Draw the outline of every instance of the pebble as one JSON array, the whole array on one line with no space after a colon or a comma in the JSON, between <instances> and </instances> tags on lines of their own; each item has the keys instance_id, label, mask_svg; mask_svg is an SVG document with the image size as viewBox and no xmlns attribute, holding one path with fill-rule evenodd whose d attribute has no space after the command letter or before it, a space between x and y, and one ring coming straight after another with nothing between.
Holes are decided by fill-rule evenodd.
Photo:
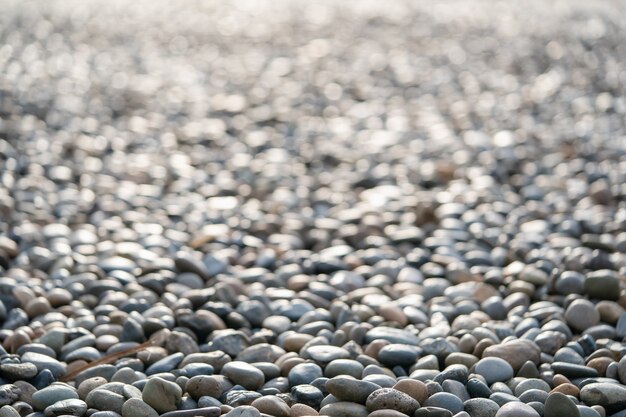
<instances>
[{"instance_id":1,"label":"pebble","mask_svg":"<svg viewBox=\"0 0 626 417\"><path fill-rule=\"evenodd\" d=\"M233 383L238 384L250 390L257 390L265 383L265 377L262 371L245 362L237 361L227 363L223 366L221 371L223 375L230 379Z\"/></svg>"},{"instance_id":2,"label":"pebble","mask_svg":"<svg viewBox=\"0 0 626 417\"><path fill-rule=\"evenodd\" d=\"M55 378L58 378L64 374L67 367L62 363L53 358L46 355L31 351L30 351L23 354L21 360L25 362L34 364L39 372L45 369L51 372Z\"/></svg>"},{"instance_id":3,"label":"pebble","mask_svg":"<svg viewBox=\"0 0 626 417\"><path fill-rule=\"evenodd\" d=\"M0 405L4 406L5 405L9 405L16 401L20 397L21 391L16 385L10 384L4 384L0 386Z\"/></svg>"},{"instance_id":4,"label":"pebble","mask_svg":"<svg viewBox=\"0 0 626 417\"><path fill-rule=\"evenodd\" d=\"M423 404L426 400L428 396L428 390L426 386L423 382L417 380L409 379L402 379L395 384L393 388L399 391L404 392L419 402L417 403Z\"/></svg>"},{"instance_id":5,"label":"pebble","mask_svg":"<svg viewBox=\"0 0 626 417\"><path fill-rule=\"evenodd\" d=\"M409 366L415 363L420 353L419 349L412 346L400 344L390 344L383 347L378 353L378 360L382 363L390 367L397 366Z\"/></svg>"},{"instance_id":6,"label":"pebble","mask_svg":"<svg viewBox=\"0 0 626 417\"><path fill-rule=\"evenodd\" d=\"M161 414L161 416L170 417L218 417L221 413L220 407L208 406L210 407L196 408L192 409L171 411L166 413Z\"/></svg>"},{"instance_id":7,"label":"pebble","mask_svg":"<svg viewBox=\"0 0 626 417\"><path fill-rule=\"evenodd\" d=\"M250 405L254 407L262 413L268 414L277 417L290 417L290 409L288 405L279 397L270 395L271 396L265 396L257 399Z\"/></svg>"},{"instance_id":8,"label":"pebble","mask_svg":"<svg viewBox=\"0 0 626 417\"><path fill-rule=\"evenodd\" d=\"M148 380L142 391L142 397L143 401L153 408L160 414L177 409L177 404L181 401L182 395L182 389L176 384L157 377L155 377Z\"/></svg>"},{"instance_id":9,"label":"pebble","mask_svg":"<svg viewBox=\"0 0 626 417\"><path fill-rule=\"evenodd\" d=\"M238 406L224 415L227 417L261 417L261 413L255 408L251 406ZM297 415L299 413L293 413Z\"/></svg>"},{"instance_id":10,"label":"pebble","mask_svg":"<svg viewBox=\"0 0 626 417\"><path fill-rule=\"evenodd\" d=\"M498 417L539 417L540 415L536 410L529 405L520 402L512 401L514 402L509 402L501 406L495 416Z\"/></svg>"},{"instance_id":11,"label":"pebble","mask_svg":"<svg viewBox=\"0 0 626 417\"><path fill-rule=\"evenodd\" d=\"M604 300L617 300L620 296L620 289L619 280L614 271L608 270L598 270L587 273L584 285L585 292L589 297Z\"/></svg>"},{"instance_id":12,"label":"pebble","mask_svg":"<svg viewBox=\"0 0 626 417\"><path fill-rule=\"evenodd\" d=\"M610 413L616 412L626 407L626 387L617 384L600 382L598 383L591 383L584 386L580 391L580 399L590 406L598 405L603 407Z\"/></svg>"},{"instance_id":13,"label":"pebble","mask_svg":"<svg viewBox=\"0 0 626 417\"><path fill-rule=\"evenodd\" d=\"M342 359L338 359L330 362L324 369L324 376L328 378L332 378L336 376L344 375L351 376L355 378L361 378L364 368L363 364L355 360Z\"/></svg>"},{"instance_id":14,"label":"pebble","mask_svg":"<svg viewBox=\"0 0 626 417\"><path fill-rule=\"evenodd\" d=\"M340 401L357 403L361 404L365 404L368 398L372 393L381 388L380 385L368 381L360 380L344 376L338 376L328 380L326 383L326 388L330 394L334 396Z\"/></svg>"},{"instance_id":15,"label":"pebble","mask_svg":"<svg viewBox=\"0 0 626 417\"><path fill-rule=\"evenodd\" d=\"M123 395L104 389L98 388L93 390L86 396L85 401L89 407L95 409L103 411L113 411L121 415L123 405L126 399Z\"/></svg>"},{"instance_id":16,"label":"pebble","mask_svg":"<svg viewBox=\"0 0 626 417\"><path fill-rule=\"evenodd\" d=\"M225 392L231 389L233 385L228 379L220 375L210 376L201 375L190 378L186 385L186 391L196 400L203 396L209 396L214 398L218 398Z\"/></svg>"},{"instance_id":17,"label":"pebble","mask_svg":"<svg viewBox=\"0 0 626 417\"><path fill-rule=\"evenodd\" d=\"M80 416L84 415L87 410L87 405L84 401L77 399L71 399L69 400L64 400L58 401L49 406L44 409L44 415L47 417L56 417L65 415Z\"/></svg>"},{"instance_id":18,"label":"pebble","mask_svg":"<svg viewBox=\"0 0 626 417\"><path fill-rule=\"evenodd\" d=\"M579 299L572 302L567 309L564 316L569 326L576 331L581 332L599 323L600 319L600 315L591 302L581 299Z\"/></svg>"},{"instance_id":19,"label":"pebble","mask_svg":"<svg viewBox=\"0 0 626 417\"><path fill-rule=\"evenodd\" d=\"M415 411L414 417L451 417L454 415L448 410L436 407L422 407Z\"/></svg>"},{"instance_id":20,"label":"pebble","mask_svg":"<svg viewBox=\"0 0 626 417\"><path fill-rule=\"evenodd\" d=\"M463 404L464 410L472 417L494 417L500 408L497 403L486 398L473 398L466 400Z\"/></svg>"},{"instance_id":21,"label":"pebble","mask_svg":"<svg viewBox=\"0 0 626 417\"><path fill-rule=\"evenodd\" d=\"M558 392L554 392L549 395L545 402L544 414L547 415L557 417L580 417L580 413L575 403L570 400L566 395Z\"/></svg>"},{"instance_id":22,"label":"pebble","mask_svg":"<svg viewBox=\"0 0 626 417\"><path fill-rule=\"evenodd\" d=\"M419 340L417 337L406 331L399 329L381 326L380 327L376 327L368 331L365 336L366 343L370 343L375 340L386 340L393 343L408 345L419 345Z\"/></svg>"},{"instance_id":23,"label":"pebble","mask_svg":"<svg viewBox=\"0 0 626 417\"><path fill-rule=\"evenodd\" d=\"M458 397L454 395L447 392L437 392L429 397L424 403L425 406L430 407L436 407L445 409L450 411L455 414L464 410L463 401Z\"/></svg>"},{"instance_id":24,"label":"pebble","mask_svg":"<svg viewBox=\"0 0 626 417\"><path fill-rule=\"evenodd\" d=\"M487 347L482 354L483 358L488 357L496 357L502 359L512 366L514 370L519 370L525 362L529 360L537 365L540 361L540 349L531 341L524 339L516 339L508 342Z\"/></svg>"},{"instance_id":25,"label":"pebble","mask_svg":"<svg viewBox=\"0 0 626 417\"><path fill-rule=\"evenodd\" d=\"M38 372L36 365L29 363L6 363L4 364L0 364L0 375L5 378L12 381L19 380L27 380L32 378L36 376Z\"/></svg>"},{"instance_id":26,"label":"pebble","mask_svg":"<svg viewBox=\"0 0 626 417\"><path fill-rule=\"evenodd\" d=\"M314 363L301 363L296 365L289 371L288 376L289 382L291 386L295 386L303 384L309 384L314 381L314 380L323 376L323 372L321 367Z\"/></svg>"},{"instance_id":27,"label":"pebble","mask_svg":"<svg viewBox=\"0 0 626 417\"><path fill-rule=\"evenodd\" d=\"M369 412L384 409L390 409L398 411L405 414L411 415L421 405L414 398L400 391L390 388L382 388L373 392L367 397L366 406Z\"/></svg>"},{"instance_id":28,"label":"pebble","mask_svg":"<svg viewBox=\"0 0 626 417\"><path fill-rule=\"evenodd\" d=\"M129 398L124 404L122 408L121 413L122 417L138 417L142 416L147 417L155 417L159 415L157 411L149 405L140 399L134 398Z\"/></svg>"},{"instance_id":29,"label":"pebble","mask_svg":"<svg viewBox=\"0 0 626 417\"><path fill-rule=\"evenodd\" d=\"M319 415L323 416L340 417L367 417L369 413L368 409L363 405L350 402L343 402L339 401L341 402L336 402L326 405L320 409Z\"/></svg>"},{"instance_id":30,"label":"pebble","mask_svg":"<svg viewBox=\"0 0 626 417\"><path fill-rule=\"evenodd\" d=\"M506 382L514 376L514 371L510 364L504 360L498 357L488 357L478 361L474 367L474 372L484 377L486 383L490 385L495 382Z\"/></svg>"},{"instance_id":31,"label":"pebble","mask_svg":"<svg viewBox=\"0 0 626 417\"><path fill-rule=\"evenodd\" d=\"M5 405L1 407L0 408L0 416L3 417L20 417L20 413L13 407L9 405Z\"/></svg>"},{"instance_id":32,"label":"pebble","mask_svg":"<svg viewBox=\"0 0 626 417\"><path fill-rule=\"evenodd\" d=\"M42 410L58 401L74 399L78 399L79 397L77 392L74 388L64 384L53 384L32 394L32 403L37 409Z\"/></svg>"}]
</instances>

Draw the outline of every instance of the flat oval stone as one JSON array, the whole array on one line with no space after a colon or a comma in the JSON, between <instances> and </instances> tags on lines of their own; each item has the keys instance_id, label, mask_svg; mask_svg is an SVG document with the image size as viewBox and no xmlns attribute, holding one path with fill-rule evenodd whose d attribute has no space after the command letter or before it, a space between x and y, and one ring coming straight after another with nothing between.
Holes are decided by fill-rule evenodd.
<instances>
[{"instance_id":1,"label":"flat oval stone","mask_svg":"<svg viewBox=\"0 0 626 417\"><path fill-rule=\"evenodd\" d=\"M178 366L184 358L185 355L181 352L178 352L161 359L148 367L145 371L146 375L151 375L163 372L167 372L170 371Z\"/></svg>"},{"instance_id":2,"label":"flat oval stone","mask_svg":"<svg viewBox=\"0 0 626 417\"><path fill-rule=\"evenodd\" d=\"M594 304L587 300L583 299L576 299L567 308L565 312L564 317L568 325L573 329L579 332L581 332L599 323L600 319L600 314L595 308Z\"/></svg>"},{"instance_id":3,"label":"flat oval stone","mask_svg":"<svg viewBox=\"0 0 626 417\"><path fill-rule=\"evenodd\" d=\"M436 407L421 407L414 413L414 417L451 417L454 415L450 411L442 408Z\"/></svg>"},{"instance_id":4,"label":"flat oval stone","mask_svg":"<svg viewBox=\"0 0 626 417\"><path fill-rule=\"evenodd\" d=\"M331 362L325 367L324 372L324 377L330 378L341 375L347 375L351 376L355 378L361 378L363 373L364 367L361 363L355 360L343 359L338 359Z\"/></svg>"},{"instance_id":5,"label":"flat oval stone","mask_svg":"<svg viewBox=\"0 0 626 417\"><path fill-rule=\"evenodd\" d=\"M540 389L530 389L523 392L518 398L523 402L528 404L532 402L539 402L543 404L546 400L549 394L545 391Z\"/></svg>"},{"instance_id":6,"label":"flat oval stone","mask_svg":"<svg viewBox=\"0 0 626 417\"><path fill-rule=\"evenodd\" d=\"M297 403L307 405L315 409L319 409L320 404L324 398L323 392L319 389L311 385L304 384L304 385L295 386L291 390L291 398Z\"/></svg>"},{"instance_id":7,"label":"flat oval stone","mask_svg":"<svg viewBox=\"0 0 626 417\"><path fill-rule=\"evenodd\" d=\"M16 408L13 407L8 405L3 405L5 406L0 407L0 417L20 417L21 415ZM30 410L32 413L32 408Z\"/></svg>"},{"instance_id":8,"label":"flat oval stone","mask_svg":"<svg viewBox=\"0 0 626 417\"><path fill-rule=\"evenodd\" d=\"M536 364L540 364L540 357L541 351L537 345L530 340L522 339L517 339L509 342L493 345L486 348L483 352L482 357L497 357L503 359L512 366L515 371L519 370L524 363L529 360Z\"/></svg>"},{"instance_id":9,"label":"flat oval stone","mask_svg":"<svg viewBox=\"0 0 626 417\"><path fill-rule=\"evenodd\" d=\"M528 405L521 402L508 402L501 407L496 414L496 417L540 417L540 415L535 409Z\"/></svg>"},{"instance_id":10,"label":"flat oval stone","mask_svg":"<svg viewBox=\"0 0 626 417\"><path fill-rule=\"evenodd\" d=\"M366 400L366 406L369 411L372 411L384 409L390 409L398 411L408 415L413 414L420 405L415 399L403 392L390 388L381 388L371 393Z\"/></svg>"},{"instance_id":11,"label":"flat oval stone","mask_svg":"<svg viewBox=\"0 0 626 417\"><path fill-rule=\"evenodd\" d=\"M51 405L45 408L44 413L45 417L57 417L65 415L78 416L84 415L87 410L87 405L84 401L77 399L71 399L69 400L64 400L58 401Z\"/></svg>"},{"instance_id":12,"label":"flat oval stone","mask_svg":"<svg viewBox=\"0 0 626 417\"><path fill-rule=\"evenodd\" d=\"M160 416L162 417L219 417L221 414L221 409L218 407L206 407L184 410L178 410L165 413Z\"/></svg>"},{"instance_id":13,"label":"flat oval stone","mask_svg":"<svg viewBox=\"0 0 626 417\"><path fill-rule=\"evenodd\" d=\"M342 417L367 417L369 413L368 409L364 405L358 404L351 402L337 402L328 404L321 408L319 413L321 416Z\"/></svg>"},{"instance_id":14,"label":"flat oval stone","mask_svg":"<svg viewBox=\"0 0 626 417\"><path fill-rule=\"evenodd\" d=\"M370 394L381 388L381 386L372 382L360 380L345 376L338 376L328 380L326 383L326 388L330 394L334 396L339 400L345 402L351 402L361 404L365 404Z\"/></svg>"},{"instance_id":15,"label":"flat oval stone","mask_svg":"<svg viewBox=\"0 0 626 417\"><path fill-rule=\"evenodd\" d=\"M326 345L319 345L307 348L305 354L317 362L325 364L338 359L348 359L351 357L349 352L342 348L334 346Z\"/></svg>"},{"instance_id":16,"label":"flat oval stone","mask_svg":"<svg viewBox=\"0 0 626 417\"><path fill-rule=\"evenodd\" d=\"M38 370L35 364L26 362L27 363L10 363L0 364L0 375L5 378L12 381L19 380L27 380L37 376Z\"/></svg>"},{"instance_id":17,"label":"flat oval stone","mask_svg":"<svg viewBox=\"0 0 626 417\"><path fill-rule=\"evenodd\" d=\"M84 381L90 378L101 377L109 381L118 369L113 365L107 364L101 364L85 370L78 374L75 379L76 384L80 385Z\"/></svg>"},{"instance_id":18,"label":"flat oval stone","mask_svg":"<svg viewBox=\"0 0 626 417\"><path fill-rule=\"evenodd\" d=\"M469 393L472 398L488 398L492 393L491 389L482 380L475 378L470 378L467 383L466 387Z\"/></svg>"},{"instance_id":19,"label":"flat oval stone","mask_svg":"<svg viewBox=\"0 0 626 417\"><path fill-rule=\"evenodd\" d=\"M303 384L309 384L316 379L323 376L322 368L318 365L314 363L301 363L295 366L289 371L288 375L288 379L291 386L295 386Z\"/></svg>"},{"instance_id":20,"label":"flat oval stone","mask_svg":"<svg viewBox=\"0 0 626 417\"><path fill-rule=\"evenodd\" d=\"M290 417L290 409L286 402L277 396L269 395L260 398L254 401L251 405L261 412L267 414L271 415L275 417Z\"/></svg>"},{"instance_id":21,"label":"flat oval stone","mask_svg":"<svg viewBox=\"0 0 626 417\"><path fill-rule=\"evenodd\" d=\"M121 414L118 413L113 411L98 411L94 413L89 417L122 417Z\"/></svg>"},{"instance_id":22,"label":"flat oval stone","mask_svg":"<svg viewBox=\"0 0 626 417\"><path fill-rule=\"evenodd\" d=\"M370 417L404 417L407 415L405 414L395 410L387 409L380 409L382 410L377 410L372 412L367 416Z\"/></svg>"},{"instance_id":23,"label":"flat oval stone","mask_svg":"<svg viewBox=\"0 0 626 417\"><path fill-rule=\"evenodd\" d=\"M392 387L395 389L401 391L412 397L418 401L418 403L423 404L426 400L428 396L428 390L426 386L422 381L407 378L399 381Z\"/></svg>"},{"instance_id":24,"label":"flat oval stone","mask_svg":"<svg viewBox=\"0 0 626 417\"><path fill-rule=\"evenodd\" d=\"M261 417L261 413L255 408L251 406L239 406L226 413L224 417Z\"/></svg>"},{"instance_id":25,"label":"flat oval stone","mask_svg":"<svg viewBox=\"0 0 626 417\"><path fill-rule=\"evenodd\" d=\"M580 392L580 399L588 406L599 405L603 407L610 413L616 412L626 408L626 387L617 384L600 382L601 383L592 383L584 386Z\"/></svg>"},{"instance_id":26,"label":"flat oval stone","mask_svg":"<svg viewBox=\"0 0 626 417\"><path fill-rule=\"evenodd\" d=\"M126 398L122 395L103 389L95 389L86 396L85 401L90 408L92 408L103 411L113 411L121 415L122 408Z\"/></svg>"},{"instance_id":27,"label":"flat oval stone","mask_svg":"<svg viewBox=\"0 0 626 417\"><path fill-rule=\"evenodd\" d=\"M233 361L224 365L221 372L225 376L235 383L253 391L259 389L265 382L265 377L262 371L255 367L245 362L239 361Z\"/></svg>"},{"instance_id":28,"label":"flat oval stone","mask_svg":"<svg viewBox=\"0 0 626 417\"><path fill-rule=\"evenodd\" d=\"M420 349L414 346L393 343L382 347L378 353L378 359L381 363L390 367L397 366L409 366L415 363L420 353Z\"/></svg>"},{"instance_id":29,"label":"flat oval stone","mask_svg":"<svg viewBox=\"0 0 626 417\"><path fill-rule=\"evenodd\" d=\"M218 398L226 391L232 388L233 384L225 377L221 375L214 375L210 376L200 375L191 378L186 385L187 392L196 400L203 396L209 396L214 398Z\"/></svg>"},{"instance_id":30,"label":"flat oval stone","mask_svg":"<svg viewBox=\"0 0 626 417\"><path fill-rule=\"evenodd\" d=\"M464 401L464 410L472 417L494 417L498 411L500 407L498 404L491 400L484 398L475 398Z\"/></svg>"},{"instance_id":31,"label":"flat oval stone","mask_svg":"<svg viewBox=\"0 0 626 417\"><path fill-rule=\"evenodd\" d=\"M525 379L520 382L515 386L514 393L518 397L528 390L536 389L541 390L545 392L550 392L550 387L544 380L536 378L528 378L530 379Z\"/></svg>"},{"instance_id":32,"label":"flat oval stone","mask_svg":"<svg viewBox=\"0 0 626 417\"><path fill-rule=\"evenodd\" d=\"M563 362L554 362L550 365L555 374L560 374L570 379L581 378L591 378L598 377L599 375L597 370L593 368L586 366L574 364Z\"/></svg>"},{"instance_id":33,"label":"flat oval stone","mask_svg":"<svg viewBox=\"0 0 626 417\"><path fill-rule=\"evenodd\" d=\"M55 378L59 378L65 373L66 369L66 365L51 357L38 353L29 351L22 355L22 361L34 364L39 372L43 370L48 370L53 374Z\"/></svg>"},{"instance_id":34,"label":"flat oval stone","mask_svg":"<svg viewBox=\"0 0 626 417\"><path fill-rule=\"evenodd\" d=\"M395 328L381 326L379 327L375 327L367 332L365 336L365 342L370 343L375 340L381 339L386 340L392 343L396 343L417 346L419 343L419 338L411 333L407 331Z\"/></svg>"},{"instance_id":35,"label":"flat oval stone","mask_svg":"<svg viewBox=\"0 0 626 417\"><path fill-rule=\"evenodd\" d=\"M35 408L42 410L58 401L64 400L77 399L79 398L77 391L73 388L64 384L54 384L36 392L32 396L32 401Z\"/></svg>"},{"instance_id":36,"label":"flat oval stone","mask_svg":"<svg viewBox=\"0 0 626 417\"><path fill-rule=\"evenodd\" d=\"M501 407L505 404L509 403L510 402L519 402L520 400L515 396L511 394L503 392L495 392L488 398L495 402Z\"/></svg>"},{"instance_id":37,"label":"flat oval stone","mask_svg":"<svg viewBox=\"0 0 626 417\"><path fill-rule=\"evenodd\" d=\"M122 417L158 417L159 414L152 407L142 400L137 398L130 398L123 404L122 411Z\"/></svg>"},{"instance_id":38,"label":"flat oval stone","mask_svg":"<svg viewBox=\"0 0 626 417\"><path fill-rule=\"evenodd\" d=\"M450 411L454 414L458 413L464 410L464 406L462 400L452 394L445 392L439 392L432 395L428 398L424 404L426 406L442 408L446 409Z\"/></svg>"}]
</instances>

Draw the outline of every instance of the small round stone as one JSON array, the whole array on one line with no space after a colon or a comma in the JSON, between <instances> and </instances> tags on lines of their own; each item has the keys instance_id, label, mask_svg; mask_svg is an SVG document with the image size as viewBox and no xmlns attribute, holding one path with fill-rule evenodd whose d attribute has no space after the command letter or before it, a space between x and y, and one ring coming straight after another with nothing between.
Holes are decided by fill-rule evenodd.
<instances>
[{"instance_id":1,"label":"small round stone","mask_svg":"<svg viewBox=\"0 0 626 417\"><path fill-rule=\"evenodd\" d=\"M89 407L95 409L103 411L113 411L121 415L122 408L126 398L122 395L115 392L100 388L97 388L93 390L86 396L85 401Z\"/></svg>"},{"instance_id":2,"label":"small round stone","mask_svg":"<svg viewBox=\"0 0 626 417\"><path fill-rule=\"evenodd\" d=\"M599 323L600 319L600 315L591 302L579 298L571 303L566 310L564 316L567 323L571 328L579 332L581 332Z\"/></svg>"},{"instance_id":3,"label":"small round stone","mask_svg":"<svg viewBox=\"0 0 626 417\"><path fill-rule=\"evenodd\" d=\"M58 401L64 400L75 399L79 398L77 391L74 388L64 384L55 384L35 392L32 396L32 401L35 408L42 410Z\"/></svg>"},{"instance_id":4,"label":"small round stone","mask_svg":"<svg viewBox=\"0 0 626 417\"><path fill-rule=\"evenodd\" d=\"M535 409L528 405L521 402L513 401L505 404L501 406L495 416L498 417L539 417L540 415Z\"/></svg>"},{"instance_id":5,"label":"small round stone","mask_svg":"<svg viewBox=\"0 0 626 417\"><path fill-rule=\"evenodd\" d=\"M20 417L20 413L13 407L9 405L5 405L1 407L0 408L0 417Z\"/></svg>"},{"instance_id":6,"label":"small round stone","mask_svg":"<svg viewBox=\"0 0 626 417\"><path fill-rule=\"evenodd\" d=\"M462 400L456 396L447 392L439 392L432 395L425 401L424 405L428 407L436 407L445 409L450 411L454 414L458 413L464 410L464 406Z\"/></svg>"},{"instance_id":7,"label":"small round stone","mask_svg":"<svg viewBox=\"0 0 626 417\"><path fill-rule=\"evenodd\" d=\"M326 383L326 388L330 394L336 397L339 401L350 402L361 404L365 404L369 396L375 391L381 388L381 386L372 382L360 380L345 376L338 376L328 380Z\"/></svg>"},{"instance_id":8,"label":"small round stone","mask_svg":"<svg viewBox=\"0 0 626 417\"><path fill-rule=\"evenodd\" d=\"M223 366L221 371L223 375L230 379L234 383L242 386L250 390L258 390L265 382L265 377L262 371L255 367L245 362L237 361L227 363Z\"/></svg>"},{"instance_id":9,"label":"small round stone","mask_svg":"<svg viewBox=\"0 0 626 417\"><path fill-rule=\"evenodd\" d=\"M309 384L316 379L322 377L323 373L322 368L318 365L314 363L302 363L295 366L289 371L288 376L289 382L291 386L294 386L304 384Z\"/></svg>"},{"instance_id":10,"label":"small round stone","mask_svg":"<svg viewBox=\"0 0 626 417\"><path fill-rule=\"evenodd\" d=\"M392 387L397 390L405 393L413 398L419 402L417 403L423 404L426 400L428 396L428 390L425 384L421 381L408 378L399 381Z\"/></svg>"},{"instance_id":11,"label":"small round stone","mask_svg":"<svg viewBox=\"0 0 626 417\"><path fill-rule=\"evenodd\" d=\"M347 375L351 376L355 378L361 378L364 368L363 364L355 360L345 359L339 359L331 361L325 368L324 371L324 376L328 378L332 378L336 376L343 375Z\"/></svg>"},{"instance_id":12,"label":"small round stone","mask_svg":"<svg viewBox=\"0 0 626 417\"><path fill-rule=\"evenodd\" d=\"M558 392L554 392L549 395L544 404L544 411L545 415L557 417L580 417L580 413L576 405L565 395Z\"/></svg>"},{"instance_id":13,"label":"small round stone","mask_svg":"<svg viewBox=\"0 0 626 417\"><path fill-rule=\"evenodd\" d=\"M158 377L154 377L149 379L143 389L142 396L143 401L146 403L159 413L161 414L169 411L173 411L177 409L177 405L180 401L182 397L182 389L176 384Z\"/></svg>"},{"instance_id":14,"label":"small round stone","mask_svg":"<svg viewBox=\"0 0 626 417\"><path fill-rule=\"evenodd\" d=\"M405 414L411 414L421 405L414 398L400 391L390 388L381 388L371 393L366 400L366 407L370 412L375 410L388 409L396 410Z\"/></svg>"},{"instance_id":15,"label":"small round stone","mask_svg":"<svg viewBox=\"0 0 626 417\"><path fill-rule=\"evenodd\" d=\"M321 408L319 413L321 416L342 417L367 417L369 413L368 409L363 405L350 402L333 402L335 403L328 404Z\"/></svg>"},{"instance_id":16,"label":"small round stone","mask_svg":"<svg viewBox=\"0 0 626 417\"><path fill-rule=\"evenodd\" d=\"M276 396L270 395L259 398L250 405L255 408L262 413L268 414L277 417L290 417L290 409L288 405L280 398Z\"/></svg>"},{"instance_id":17,"label":"small round stone","mask_svg":"<svg viewBox=\"0 0 626 417\"><path fill-rule=\"evenodd\" d=\"M506 382L514 376L514 372L512 367L509 363L502 359L497 357L489 357L479 360L474 367L474 372L484 377L486 383L490 385L495 382Z\"/></svg>"},{"instance_id":18,"label":"small round stone","mask_svg":"<svg viewBox=\"0 0 626 417\"><path fill-rule=\"evenodd\" d=\"M57 417L66 415L77 416L82 416L87 410L87 404L83 401L79 399L71 399L69 400L64 400L58 401L49 406L44 409L44 415L47 417Z\"/></svg>"},{"instance_id":19,"label":"small round stone","mask_svg":"<svg viewBox=\"0 0 626 417\"><path fill-rule=\"evenodd\" d=\"M472 417L495 417L499 409L499 405L493 401L485 398L473 398L465 401L464 404L464 410Z\"/></svg>"},{"instance_id":20,"label":"small round stone","mask_svg":"<svg viewBox=\"0 0 626 417\"><path fill-rule=\"evenodd\" d=\"M261 413L255 408L251 406L239 406L226 413L224 417L261 417Z\"/></svg>"},{"instance_id":21,"label":"small round stone","mask_svg":"<svg viewBox=\"0 0 626 417\"><path fill-rule=\"evenodd\" d=\"M122 417L159 417L157 411L141 399L133 398L129 398L124 404L122 408Z\"/></svg>"}]
</instances>

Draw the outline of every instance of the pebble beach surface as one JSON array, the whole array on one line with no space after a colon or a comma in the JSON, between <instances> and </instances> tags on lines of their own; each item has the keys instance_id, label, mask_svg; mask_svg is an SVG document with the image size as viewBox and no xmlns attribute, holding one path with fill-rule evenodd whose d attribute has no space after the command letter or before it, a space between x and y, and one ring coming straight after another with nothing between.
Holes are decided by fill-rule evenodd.
<instances>
[{"instance_id":1,"label":"pebble beach surface","mask_svg":"<svg viewBox=\"0 0 626 417\"><path fill-rule=\"evenodd\" d=\"M100 0L4 1L0 1L0 417L294 417L323 415L337 417L626 417L626 8L619 1L373 1L343 2Z\"/></svg>"}]
</instances>

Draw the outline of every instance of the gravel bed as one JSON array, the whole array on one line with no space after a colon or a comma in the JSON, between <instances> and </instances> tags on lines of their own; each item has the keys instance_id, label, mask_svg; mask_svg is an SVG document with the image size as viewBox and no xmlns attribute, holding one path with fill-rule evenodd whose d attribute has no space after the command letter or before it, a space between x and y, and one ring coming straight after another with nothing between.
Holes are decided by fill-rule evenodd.
<instances>
[{"instance_id":1,"label":"gravel bed","mask_svg":"<svg viewBox=\"0 0 626 417\"><path fill-rule=\"evenodd\" d=\"M626 417L626 7L620 1L366 1L350 2L102 0L1 1L0 11L0 417L295 417L323 415L337 417Z\"/></svg>"}]
</instances>

